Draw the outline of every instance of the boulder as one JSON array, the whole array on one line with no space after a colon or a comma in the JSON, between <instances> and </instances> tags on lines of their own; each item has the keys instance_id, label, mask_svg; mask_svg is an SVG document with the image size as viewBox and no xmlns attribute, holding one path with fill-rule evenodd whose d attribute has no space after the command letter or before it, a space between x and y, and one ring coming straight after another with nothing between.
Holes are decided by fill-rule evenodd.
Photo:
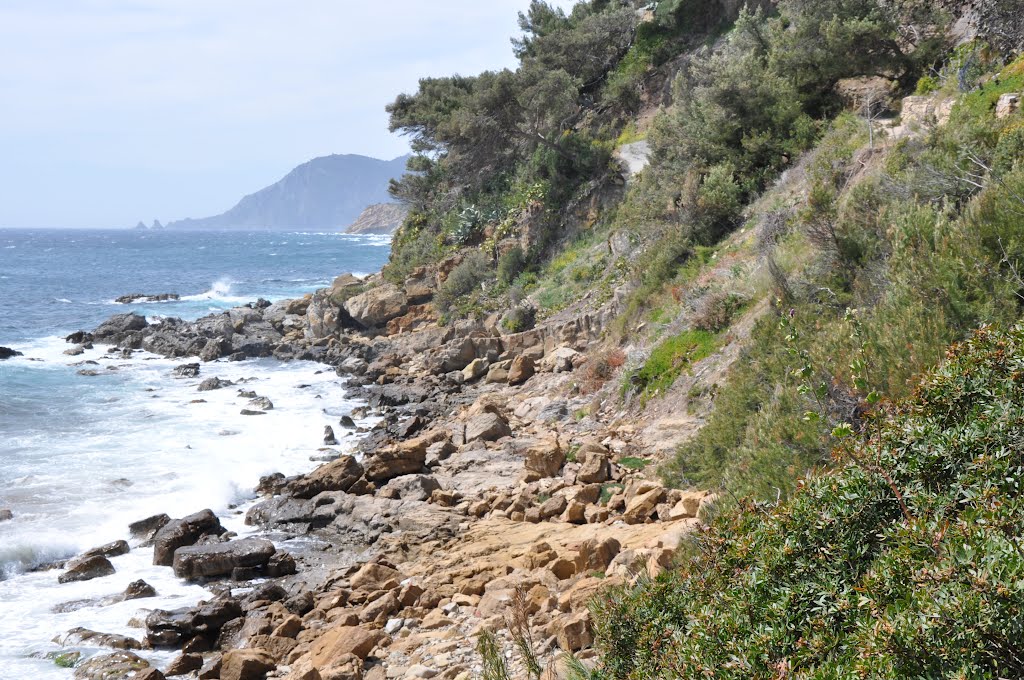
<instances>
[{"instance_id":1,"label":"boulder","mask_svg":"<svg viewBox=\"0 0 1024 680\"><path fill-rule=\"evenodd\" d=\"M565 462L565 454L561 449L556 438L552 438L548 440L536 443L527 450L525 465L527 471L532 472L540 478L552 477L558 474Z\"/></svg>"},{"instance_id":2,"label":"boulder","mask_svg":"<svg viewBox=\"0 0 1024 680\"><path fill-rule=\"evenodd\" d=\"M486 374L490 363L485 358L475 358L466 367L462 369L462 374L464 382L471 382Z\"/></svg>"},{"instance_id":3,"label":"boulder","mask_svg":"<svg viewBox=\"0 0 1024 680\"><path fill-rule=\"evenodd\" d=\"M137 678L139 672L150 668L150 663L132 652L126 651L120 651L115 653L93 657L76 668L74 675L75 680L127 680Z\"/></svg>"},{"instance_id":4,"label":"boulder","mask_svg":"<svg viewBox=\"0 0 1024 680\"><path fill-rule=\"evenodd\" d=\"M129 524L129 532L132 537L147 540L151 539L158 531L172 520L167 514L158 514Z\"/></svg>"},{"instance_id":5,"label":"boulder","mask_svg":"<svg viewBox=\"0 0 1024 680\"><path fill-rule=\"evenodd\" d=\"M128 543L123 540L118 540L89 550L82 554L82 558L95 556L112 557L127 554L130 550Z\"/></svg>"},{"instance_id":6,"label":"boulder","mask_svg":"<svg viewBox=\"0 0 1024 680\"><path fill-rule=\"evenodd\" d=\"M11 510L5 508L0 510L0 522L12 520L14 516Z\"/></svg>"},{"instance_id":7,"label":"boulder","mask_svg":"<svg viewBox=\"0 0 1024 680\"><path fill-rule=\"evenodd\" d=\"M997 119L1001 119L1008 118L1020 109L1021 101L1021 93L1007 93L1000 96L996 104L995 115Z\"/></svg>"},{"instance_id":8,"label":"boulder","mask_svg":"<svg viewBox=\"0 0 1024 680\"><path fill-rule=\"evenodd\" d=\"M544 357L541 363L542 368L549 371L556 372L568 372L573 371L577 364L582 363L584 358L582 354L568 347L560 347Z\"/></svg>"},{"instance_id":9,"label":"boulder","mask_svg":"<svg viewBox=\"0 0 1024 680\"><path fill-rule=\"evenodd\" d=\"M595 451L588 451L585 456L576 477L577 484L586 484L603 483L609 480L611 475L610 465L607 454Z\"/></svg>"},{"instance_id":10,"label":"boulder","mask_svg":"<svg viewBox=\"0 0 1024 680\"><path fill-rule=\"evenodd\" d=\"M402 475L418 473L423 469L426 459L427 448L431 442L421 438L408 441L391 448L381 449L366 459L365 475L368 480L375 482L383 482Z\"/></svg>"},{"instance_id":11,"label":"boulder","mask_svg":"<svg viewBox=\"0 0 1024 680\"><path fill-rule=\"evenodd\" d=\"M397 477L392 479L379 491L377 495L387 498L396 498L404 500L426 501L435 490L440 490L440 485L433 476L420 474L412 474Z\"/></svg>"},{"instance_id":12,"label":"boulder","mask_svg":"<svg viewBox=\"0 0 1024 680\"><path fill-rule=\"evenodd\" d=\"M122 600L144 599L157 596L156 590L149 584L143 580L136 580L129 584L124 592L121 596Z\"/></svg>"},{"instance_id":13,"label":"boulder","mask_svg":"<svg viewBox=\"0 0 1024 680\"><path fill-rule=\"evenodd\" d=\"M201 669L203 665L203 658L201 654L191 653L183 653L170 662L165 671L165 676L172 677L184 675Z\"/></svg>"},{"instance_id":14,"label":"boulder","mask_svg":"<svg viewBox=\"0 0 1024 680\"><path fill-rule=\"evenodd\" d=\"M198 387L198 391L202 392L207 391L211 391L234 385L230 380L225 380L218 377L211 377L202 381Z\"/></svg>"},{"instance_id":15,"label":"boulder","mask_svg":"<svg viewBox=\"0 0 1024 680\"><path fill-rule=\"evenodd\" d=\"M333 428L329 425L324 427L323 440L324 445L329 446L334 446L338 445L338 441L335 435Z\"/></svg>"},{"instance_id":16,"label":"boulder","mask_svg":"<svg viewBox=\"0 0 1024 680\"><path fill-rule=\"evenodd\" d=\"M140 641L122 635L102 633L78 627L68 631L64 636L56 640L62 646L86 645L92 647L102 647L123 650L138 650L142 648Z\"/></svg>"},{"instance_id":17,"label":"boulder","mask_svg":"<svg viewBox=\"0 0 1024 680\"><path fill-rule=\"evenodd\" d=\"M343 306L348 315L359 325L368 329L382 326L392 319L404 315L408 309L408 300L404 292L396 286L389 284L385 284L373 288L346 301Z\"/></svg>"},{"instance_id":18,"label":"boulder","mask_svg":"<svg viewBox=\"0 0 1024 680\"><path fill-rule=\"evenodd\" d=\"M248 538L216 544L180 547L173 554L173 568L175 577L196 580L229 575L237 568L257 568L265 566L276 551L272 542L263 539Z\"/></svg>"},{"instance_id":19,"label":"boulder","mask_svg":"<svg viewBox=\"0 0 1024 680\"><path fill-rule=\"evenodd\" d=\"M227 622L242 616L244 612L235 600L217 600L197 607L170 610L154 610L147 615L145 622L147 630L146 641L151 647L179 647L187 641L199 635L211 642L216 640L217 635Z\"/></svg>"},{"instance_id":20,"label":"boulder","mask_svg":"<svg viewBox=\"0 0 1024 680\"><path fill-rule=\"evenodd\" d=\"M661 487L656 487L648 491L636 495L629 501L623 514L623 519L629 524L641 523L650 518L659 503L663 502L665 495L665 490Z\"/></svg>"},{"instance_id":21,"label":"boulder","mask_svg":"<svg viewBox=\"0 0 1024 680\"><path fill-rule=\"evenodd\" d=\"M59 583L85 581L114 574L116 570L107 558L101 555L97 555L74 560L67 564L65 573L61 574L58 579Z\"/></svg>"},{"instance_id":22,"label":"boulder","mask_svg":"<svg viewBox=\"0 0 1024 680\"><path fill-rule=\"evenodd\" d=\"M0 360L3 360L18 356L23 356L22 353L7 347L0 346Z\"/></svg>"},{"instance_id":23,"label":"boulder","mask_svg":"<svg viewBox=\"0 0 1024 680\"><path fill-rule=\"evenodd\" d=\"M511 385L520 385L524 383L535 374L536 368L534 360L528 356L518 355L512 361L508 373L508 383Z\"/></svg>"},{"instance_id":24,"label":"boulder","mask_svg":"<svg viewBox=\"0 0 1024 680\"><path fill-rule=\"evenodd\" d=\"M326 491L347 491L363 474L363 468L352 455L343 455L336 460L321 466L311 473L291 482L287 486L287 491L291 496L301 499L310 499L319 494Z\"/></svg>"},{"instance_id":25,"label":"boulder","mask_svg":"<svg viewBox=\"0 0 1024 680\"><path fill-rule=\"evenodd\" d=\"M149 326L144 316L133 313L122 314L114 315L100 325L92 334L95 339L100 341L109 340L114 342L123 337L128 333L143 330Z\"/></svg>"},{"instance_id":26,"label":"boulder","mask_svg":"<svg viewBox=\"0 0 1024 680\"><path fill-rule=\"evenodd\" d=\"M495 441L506 436L510 436L512 432L506 419L497 413L485 412L471 418L466 424L465 439L467 443L478 441Z\"/></svg>"},{"instance_id":27,"label":"boulder","mask_svg":"<svg viewBox=\"0 0 1024 680\"><path fill-rule=\"evenodd\" d=\"M200 373L200 364L196 363L187 363L189 364L178 365L172 372L173 376L179 378L196 378Z\"/></svg>"},{"instance_id":28,"label":"boulder","mask_svg":"<svg viewBox=\"0 0 1024 680\"><path fill-rule=\"evenodd\" d=\"M392 567L374 562L370 562L363 565L350 579L351 589L389 590L397 587L401 579L400 573Z\"/></svg>"},{"instance_id":29,"label":"boulder","mask_svg":"<svg viewBox=\"0 0 1024 680\"><path fill-rule=\"evenodd\" d=\"M312 646L310 652L313 664L321 673L335 665L337 660L347 654L352 654L361 659L365 659L386 636L385 632L378 630L369 630L354 626L340 626L327 631Z\"/></svg>"},{"instance_id":30,"label":"boulder","mask_svg":"<svg viewBox=\"0 0 1024 680\"><path fill-rule=\"evenodd\" d=\"M611 536L602 540L588 539L581 542L575 562L578 573L594 571L604 571L621 550L621 545L619 541Z\"/></svg>"},{"instance_id":31,"label":"boulder","mask_svg":"<svg viewBox=\"0 0 1024 680\"><path fill-rule=\"evenodd\" d=\"M221 663L219 680L264 680L266 674L276 668L275 660L263 649L235 649L224 653Z\"/></svg>"},{"instance_id":32,"label":"boulder","mask_svg":"<svg viewBox=\"0 0 1024 680\"><path fill-rule=\"evenodd\" d=\"M220 524L218 519L211 510L206 509L181 519L173 520L160 529L154 536L154 564L162 566L172 566L175 551L179 548L195 544L202 536L211 534L218 535L225 533L225 529Z\"/></svg>"},{"instance_id":33,"label":"boulder","mask_svg":"<svg viewBox=\"0 0 1024 680\"><path fill-rule=\"evenodd\" d=\"M591 629L589 612L584 611L566 617L558 622L557 642L560 648L567 653L577 652L587 647L593 643L593 634Z\"/></svg>"},{"instance_id":34,"label":"boulder","mask_svg":"<svg viewBox=\"0 0 1024 680\"><path fill-rule=\"evenodd\" d=\"M274 409L274 405L270 399L264 396L259 396L250 400L247 405L252 408L264 411L269 411Z\"/></svg>"}]
</instances>

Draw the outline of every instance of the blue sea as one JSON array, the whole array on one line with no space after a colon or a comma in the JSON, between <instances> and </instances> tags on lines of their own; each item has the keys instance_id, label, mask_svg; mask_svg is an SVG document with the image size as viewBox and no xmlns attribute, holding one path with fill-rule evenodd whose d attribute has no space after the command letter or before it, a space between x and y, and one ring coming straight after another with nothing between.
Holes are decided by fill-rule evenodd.
<instances>
[{"instance_id":1,"label":"blue sea","mask_svg":"<svg viewBox=\"0 0 1024 680\"><path fill-rule=\"evenodd\" d=\"M327 285L341 272L368 274L379 270L389 256L390 242L386 237L329 233L54 230L0 230L0 343L25 355L0 362L0 509L11 509L14 519L0 522L0 680L70 678L72 674L44 657L63 650L59 638L75 626L141 638L145 632L128 625L146 609L181 607L209 595L204 589L176 580L168 568L151 566L151 550L139 548L112 560L117 574L81 583L57 584L58 571L31 571L36 565L68 557L109 541L128 538L127 523L159 512L178 517L208 507L219 514L228 528L247 534L241 514L260 476L278 471L292 475L312 468L321 456L323 425L334 424L356 405L344 398L345 384L332 371L308 362L281 363L270 359L204 364L198 379L173 378L172 369L181 363L138 352L128 359L107 355L103 346L69 357L63 336L80 329L90 330L112 314L134 311L152 318L172 316L191 319L261 298L272 300L297 297ZM261 418L241 416L247 401L232 388L198 394L197 382L212 375L229 379L272 400L276 408ZM159 598L108 604L101 602L141 577L158 589ZM180 301L121 305L114 298L130 293L177 293ZM170 660L163 652L149 655L158 666ZM75 646L86 656L105 651ZM353 445L343 438L338 453Z\"/></svg>"}]
</instances>

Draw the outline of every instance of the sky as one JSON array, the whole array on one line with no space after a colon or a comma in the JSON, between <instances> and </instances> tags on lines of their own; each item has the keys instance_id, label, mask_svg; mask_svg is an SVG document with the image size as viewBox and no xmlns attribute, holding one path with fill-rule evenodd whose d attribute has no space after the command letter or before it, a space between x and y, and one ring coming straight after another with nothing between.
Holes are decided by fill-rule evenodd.
<instances>
[{"instance_id":1,"label":"sky","mask_svg":"<svg viewBox=\"0 0 1024 680\"><path fill-rule=\"evenodd\" d=\"M0 227L117 227L217 214L231 207L239 198L272 183L305 160L334 153L354 153L389 159L406 153L405 139L388 133L385 106L401 92L414 92L420 77L476 73L515 65L509 40L517 32L516 17L529 0L389 0L385 3L333 0L0 0ZM556 0L553 4L569 9L575 0Z\"/></svg>"}]
</instances>

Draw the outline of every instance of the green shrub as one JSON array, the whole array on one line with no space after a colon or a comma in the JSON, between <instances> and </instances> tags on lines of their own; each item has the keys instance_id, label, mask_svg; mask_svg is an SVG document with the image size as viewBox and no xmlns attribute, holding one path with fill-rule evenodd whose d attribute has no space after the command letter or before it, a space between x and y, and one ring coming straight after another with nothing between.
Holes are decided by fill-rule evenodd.
<instances>
[{"instance_id":1,"label":"green shrub","mask_svg":"<svg viewBox=\"0 0 1024 680\"><path fill-rule=\"evenodd\" d=\"M527 263L527 256L521 246L517 244L499 258L497 270L498 279L502 284L509 285L526 269Z\"/></svg>"},{"instance_id":2,"label":"green shrub","mask_svg":"<svg viewBox=\"0 0 1024 680\"><path fill-rule=\"evenodd\" d=\"M435 303L442 312L447 312L452 309L458 299L468 295L479 288L480 284L491 278L490 260L482 253L474 250L467 253L461 263L453 269L445 281L441 284L435 297Z\"/></svg>"},{"instance_id":3,"label":"green shrub","mask_svg":"<svg viewBox=\"0 0 1024 680\"><path fill-rule=\"evenodd\" d=\"M1024 451L1019 444L1024 421L1024 328L1002 333L984 329L951 351L946 363L921 383L911 399L876 415L869 440L838 453L838 469L807 480L791 500L774 507L752 502L720 515L684 549L680 566L636 587L615 590L595 602L593 610L600 661L591 679L708 677L723 678L969 678L988 679L1024 677L1019 641L1024 633L1024 555L1019 538L1024 530Z\"/></svg>"},{"instance_id":4,"label":"green shrub","mask_svg":"<svg viewBox=\"0 0 1024 680\"><path fill-rule=\"evenodd\" d=\"M918 81L915 90L915 94L919 96L927 95L940 89L941 85L939 81L935 76L929 75L924 75Z\"/></svg>"}]
</instances>

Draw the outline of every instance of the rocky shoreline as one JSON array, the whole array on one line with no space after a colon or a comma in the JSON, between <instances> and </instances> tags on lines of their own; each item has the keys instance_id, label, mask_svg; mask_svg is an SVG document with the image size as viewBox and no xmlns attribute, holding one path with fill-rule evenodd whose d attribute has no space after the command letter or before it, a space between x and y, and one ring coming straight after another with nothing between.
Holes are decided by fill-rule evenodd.
<instances>
[{"instance_id":1,"label":"rocky shoreline","mask_svg":"<svg viewBox=\"0 0 1024 680\"><path fill-rule=\"evenodd\" d=\"M601 335L603 313L556 319L525 332L503 336L496 319L439 326L429 303L437 286L458 262L445 262L435 271L420 270L402 286L344 274L331 287L294 301L257 302L191 322L169 319L153 324L133 313L116 315L91 332L68 336L75 346L103 343L125 356L139 348L170 357L200 357L203 362L264 357L320 361L348 378L380 423L361 438L357 455L339 455L305 476L265 476L245 520L279 543L300 536L317 548L291 555L264 538L236 539L208 509L178 520L159 515L131 525L134 548L154 550L154 563L172 568L177 577L207 584L212 597L195 607L172 611L153 610L134 623L144 630L138 640L79 630L66 632L63 645L116 648L77 664L75 678L188 678L326 680L476 677L482 672L475 646L482 630L493 633L513 667L523 661L514 654L513 631L526 629L550 678L561 675L560 654L591 658L592 634L587 602L599 590L663 571L711 495L666 489L643 475L644 453L631 444L631 424L578 417L591 398L578 387ZM60 579L99 578L108 572L110 551L130 549L123 540L70 560ZM134 653L144 648L181 650L162 672ZM177 370L194 378L201 364L185 364ZM147 584L133 584L134 597L145 597ZM337 443L330 427L324 445ZM67 666L79 659L62 655Z\"/></svg>"}]
</instances>

